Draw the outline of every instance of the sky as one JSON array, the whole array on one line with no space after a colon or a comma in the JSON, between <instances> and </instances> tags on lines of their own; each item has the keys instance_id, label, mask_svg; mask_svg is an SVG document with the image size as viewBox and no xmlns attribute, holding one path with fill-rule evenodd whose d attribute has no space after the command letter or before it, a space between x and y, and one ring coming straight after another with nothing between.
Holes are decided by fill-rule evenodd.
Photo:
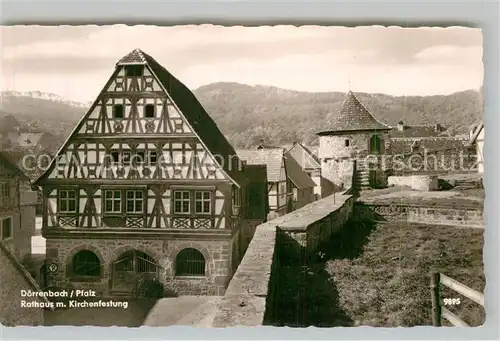
<instances>
[{"instance_id":1,"label":"sky","mask_svg":"<svg viewBox=\"0 0 500 341\"><path fill-rule=\"evenodd\" d=\"M480 29L459 27L441 28L410 28L370 26L352 28L320 26L262 26L258 27L198 25L163 27L115 25L111 26L1 26L1 58L2 90L26 91L39 91L56 94L69 100L87 102L94 100L110 77L118 60L135 48L139 48L153 57L191 89L215 82L235 82L252 85L269 85L304 91L354 91L395 95L420 95L447 94L468 89L479 89L483 82L482 34Z\"/></svg>"}]
</instances>

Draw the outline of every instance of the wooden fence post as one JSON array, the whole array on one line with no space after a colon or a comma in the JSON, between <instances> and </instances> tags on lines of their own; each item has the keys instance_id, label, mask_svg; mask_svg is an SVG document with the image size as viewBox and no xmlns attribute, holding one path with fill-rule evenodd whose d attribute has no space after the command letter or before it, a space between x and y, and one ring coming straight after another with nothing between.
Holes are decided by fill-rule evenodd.
<instances>
[{"instance_id":1,"label":"wooden fence post","mask_svg":"<svg viewBox=\"0 0 500 341\"><path fill-rule=\"evenodd\" d=\"M440 293L440 272L435 272L431 274L431 286L432 308L432 314L433 326L441 327L441 316Z\"/></svg>"}]
</instances>

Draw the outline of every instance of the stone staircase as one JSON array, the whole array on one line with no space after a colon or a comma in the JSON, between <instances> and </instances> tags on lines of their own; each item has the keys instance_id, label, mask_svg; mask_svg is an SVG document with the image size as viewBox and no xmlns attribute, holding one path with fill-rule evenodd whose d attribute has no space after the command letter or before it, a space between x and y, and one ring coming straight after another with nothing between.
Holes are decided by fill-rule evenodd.
<instances>
[{"instance_id":1,"label":"stone staircase","mask_svg":"<svg viewBox=\"0 0 500 341\"><path fill-rule=\"evenodd\" d=\"M360 190L364 190L369 189L371 188L370 183L370 173L368 164L366 164L364 160L360 159L362 160L356 160L356 168L354 184L355 189L359 191Z\"/></svg>"},{"instance_id":2,"label":"stone staircase","mask_svg":"<svg viewBox=\"0 0 500 341\"><path fill-rule=\"evenodd\" d=\"M459 190L465 190L470 189L483 188L482 181L475 179L466 179L462 180L456 180L454 185L454 189Z\"/></svg>"}]
</instances>

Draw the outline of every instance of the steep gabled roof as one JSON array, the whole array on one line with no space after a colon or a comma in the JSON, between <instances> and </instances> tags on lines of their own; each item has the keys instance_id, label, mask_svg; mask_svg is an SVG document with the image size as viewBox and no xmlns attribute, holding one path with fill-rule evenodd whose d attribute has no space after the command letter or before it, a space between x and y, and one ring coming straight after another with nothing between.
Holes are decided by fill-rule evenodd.
<instances>
[{"instance_id":1,"label":"steep gabled roof","mask_svg":"<svg viewBox=\"0 0 500 341\"><path fill-rule=\"evenodd\" d=\"M472 131L472 135L470 141L469 140L469 145L473 145L476 141L479 135L484 128L484 121L481 120L475 124Z\"/></svg>"},{"instance_id":2,"label":"steep gabled roof","mask_svg":"<svg viewBox=\"0 0 500 341\"><path fill-rule=\"evenodd\" d=\"M240 163L236 152L219 128L203 107L191 90L175 77L152 57L146 53L139 49L135 49L118 61L116 66L129 65L147 65L170 97L173 102L178 108L183 116L208 150L215 158L217 162L221 159L223 160L221 167L237 185L244 185L247 181L242 172L236 169ZM57 154L59 154L77 129L75 128L62 147ZM77 125L79 126L92 110L92 107ZM38 183L49 170L50 172L51 166L47 171L34 182ZM233 165L229 167L231 159L233 161Z\"/></svg>"},{"instance_id":3,"label":"steep gabled roof","mask_svg":"<svg viewBox=\"0 0 500 341\"><path fill-rule=\"evenodd\" d=\"M250 165L266 165L267 171L267 180L270 182L280 182L281 169L283 161L284 151L280 148L276 148L274 149L245 149L237 150L238 155L241 159L245 161Z\"/></svg>"},{"instance_id":4,"label":"steep gabled roof","mask_svg":"<svg viewBox=\"0 0 500 341\"><path fill-rule=\"evenodd\" d=\"M292 148L287 151L296 161L303 169L321 169L321 164L317 156L307 147L301 143L295 143Z\"/></svg>"},{"instance_id":5,"label":"steep gabled roof","mask_svg":"<svg viewBox=\"0 0 500 341\"><path fill-rule=\"evenodd\" d=\"M139 49L137 53L142 55L146 62L158 79L173 101L178 107L189 124L214 156L220 156L224 161L222 167L230 176L235 171L228 168L229 162L234 156L236 161L238 157L235 150L220 130L215 122L209 115L193 93L193 92L150 56Z\"/></svg>"},{"instance_id":6,"label":"steep gabled roof","mask_svg":"<svg viewBox=\"0 0 500 341\"><path fill-rule=\"evenodd\" d=\"M22 180L29 181L29 179L23 171L18 167L16 163L17 163L13 156L9 154L9 152L4 151L0 151L0 163L11 170L14 174L18 175Z\"/></svg>"},{"instance_id":7,"label":"steep gabled roof","mask_svg":"<svg viewBox=\"0 0 500 341\"><path fill-rule=\"evenodd\" d=\"M307 174L295 159L290 153L285 153L284 155L287 174L288 177L292 182L298 189L312 188L316 186L316 185L309 175Z\"/></svg>"},{"instance_id":8,"label":"steep gabled roof","mask_svg":"<svg viewBox=\"0 0 500 341\"><path fill-rule=\"evenodd\" d=\"M390 127L378 121L357 98L352 91L349 91L343 102L340 110L338 113L329 124L332 129L318 133L318 135L325 135L343 132L368 131L390 131Z\"/></svg>"}]
</instances>

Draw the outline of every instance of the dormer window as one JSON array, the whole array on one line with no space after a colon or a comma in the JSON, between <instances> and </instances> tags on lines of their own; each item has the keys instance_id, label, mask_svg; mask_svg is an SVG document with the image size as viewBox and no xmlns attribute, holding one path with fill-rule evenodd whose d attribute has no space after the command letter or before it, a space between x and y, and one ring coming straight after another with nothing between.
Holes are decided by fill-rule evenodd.
<instances>
[{"instance_id":1,"label":"dormer window","mask_svg":"<svg viewBox=\"0 0 500 341\"><path fill-rule=\"evenodd\" d=\"M147 104L144 109L144 117L147 118L154 118L155 116L155 106L152 104Z\"/></svg>"},{"instance_id":2,"label":"dormer window","mask_svg":"<svg viewBox=\"0 0 500 341\"><path fill-rule=\"evenodd\" d=\"M118 105L114 105L113 110L113 115L114 119L123 119L124 117L124 106L121 104L116 104Z\"/></svg>"},{"instance_id":3,"label":"dormer window","mask_svg":"<svg viewBox=\"0 0 500 341\"><path fill-rule=\"evenodd\" d=\"M143 75L144 65L128 65L126 66L125 67L125 76L128 77L139 77Z\"/></svg>"}]
</instances>

